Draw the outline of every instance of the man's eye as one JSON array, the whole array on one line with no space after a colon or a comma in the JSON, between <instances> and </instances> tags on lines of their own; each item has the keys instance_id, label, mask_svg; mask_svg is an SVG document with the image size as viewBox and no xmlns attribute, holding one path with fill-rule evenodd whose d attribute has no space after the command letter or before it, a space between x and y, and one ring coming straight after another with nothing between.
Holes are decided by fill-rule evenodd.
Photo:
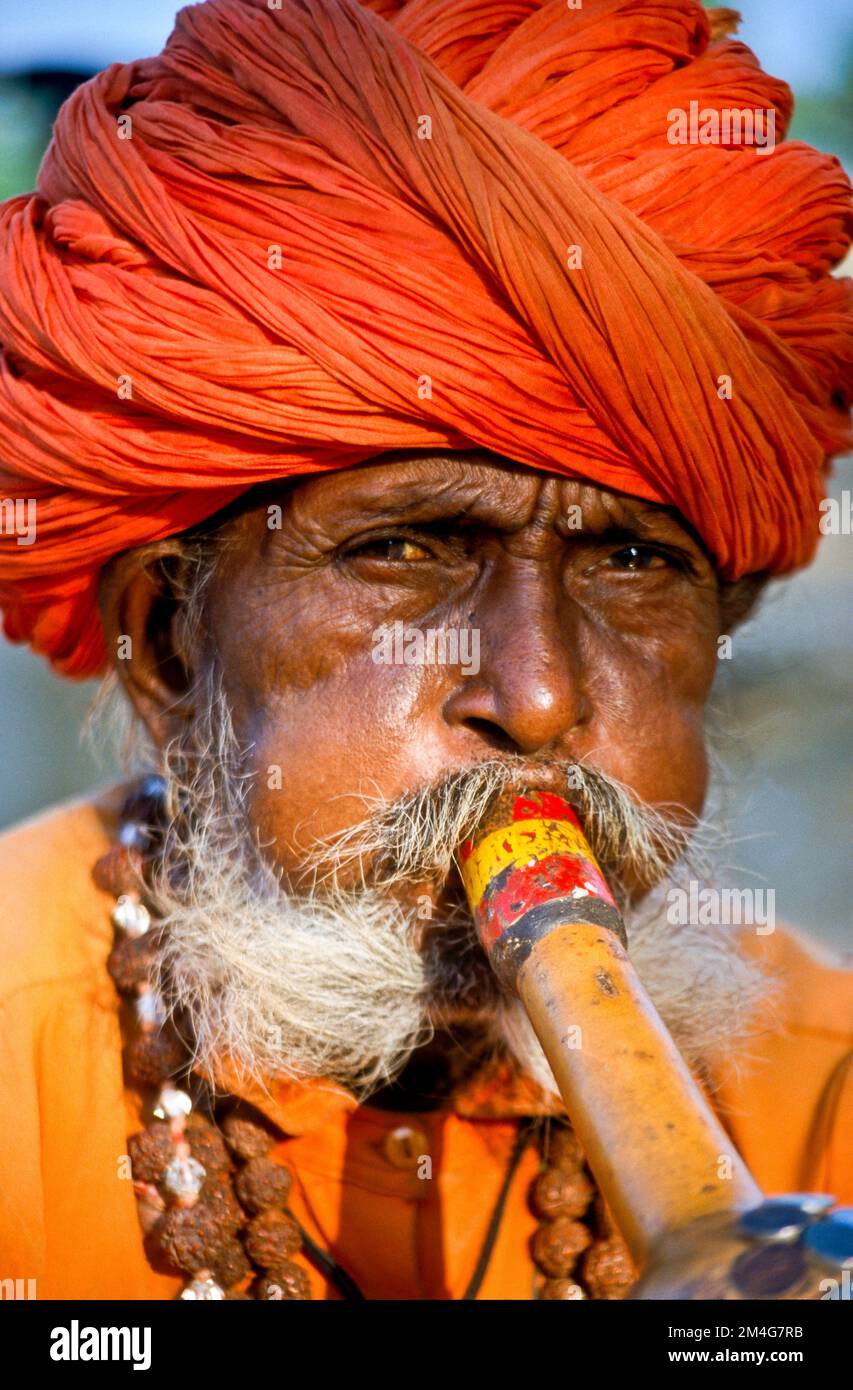
<instances>
[{"instance_id":1,"label":"man's eye","mask_svg":"<svg viewBox=\"0 0 853 1390\"><path fill-rule=\"evenodd\" d=\"M638 571L645 571L664 568L676 564L673 559L661 551L649 546L641 545L629 545L615 552L608 557L608 561L613 567L621 570Z\"/></svg>"},{"instance_id":2,"label":"man's eye","mask_svg":"<svg viewBox=\"0 0 853 1390\"><path fill-rule=\"evenodd\" d=\"M360 557L392 561L421 561L431 557L425 548L409 538L403 537L381 537L356 544L346 552L346 558Z\"/></svg>"}]
</instances>

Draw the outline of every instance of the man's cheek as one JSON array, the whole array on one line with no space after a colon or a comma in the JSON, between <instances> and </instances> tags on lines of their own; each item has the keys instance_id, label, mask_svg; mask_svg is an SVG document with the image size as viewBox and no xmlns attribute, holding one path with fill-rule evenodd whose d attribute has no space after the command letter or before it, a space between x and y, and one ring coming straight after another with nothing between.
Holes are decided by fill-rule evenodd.
<instances>
[{"instance_id":1,"label":"man's cheek","mask_svg":"<svg viewBox=\"0 0 853 1390\"><path fill-rule=\"evenodd\" d=\"M715 616L708 612L691 624L685 624L682 631L676 630L670 637L666 654L666 666L669 683L675 697L691 705L703 705L707 698L717 670L717 624Z\"/></svg>"},{"instance_id":2,"label":"man's cheek","mask_svg":"<svg viewBox=\"0 0 853 1390\"><path fill-rule=\"evenodd\" d=\"M245 742L249 745L248 766L251 781L247 803L250 822L262 841L273 844L278 862L290 869L315 839L331 835L365 814L365 802L359 792L384 795L387 778L386 765L401 746L400 731L390 727L375 689L344 685L333 679L319 682L305 690L273 691L257 703L245 726Z\"/></svg>"},{"instance_id":3,"label":"man's cheek","mask_svg":"<svg viewBox=\"0 0 853 1390\"><path fill-rule=\"evenodd\" d=\"M627 784L639 798L653 803L676 802L698 812L704 799L708 773L705 734L706 669L700 655L700 671L687 670L685 663L634 661L611 668L607 681L598 686L595 719L588 733L589 747L581 750L605 772Z\"/></svg>"},{"instance_id":4,"label":"man's cheek","mask_svg":"<svg viewBox=\"0 0 853 1390\"><path fill-rule=\"evenodd\" d=\"M628 745L631 749L625 773L615 773L633 788L642 799L652 804L667 804L680 805L698 814L704 802L708 777L708 765L704 734L701 722L683 712L671 712L668 726L664 730L654 731L649 729L646 738L641 734Z\"/></svg>"}]
</instances>

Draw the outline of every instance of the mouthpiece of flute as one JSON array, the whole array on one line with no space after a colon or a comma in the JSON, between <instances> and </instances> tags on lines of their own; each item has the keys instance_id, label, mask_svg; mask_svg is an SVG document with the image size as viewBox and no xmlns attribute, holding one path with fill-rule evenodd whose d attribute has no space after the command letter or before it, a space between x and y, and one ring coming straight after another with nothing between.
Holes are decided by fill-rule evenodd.
<instances>
[{"instance_id":1,"label":"mouthpiece of flute","mask_svg":"<svg viewBox=\"0 0 853 1390\"><path fill-rule=\"evenodd\" d=\"M567 800L552 792L534 789L500 794L475 833L460 846L460 871L478 935L496 973L504 983L514 988L519 970L535 944L556 927L579 921L609 930L625 945L625 930L621 915L583 831L578 816Z\"/></svg>"}]
</instances>

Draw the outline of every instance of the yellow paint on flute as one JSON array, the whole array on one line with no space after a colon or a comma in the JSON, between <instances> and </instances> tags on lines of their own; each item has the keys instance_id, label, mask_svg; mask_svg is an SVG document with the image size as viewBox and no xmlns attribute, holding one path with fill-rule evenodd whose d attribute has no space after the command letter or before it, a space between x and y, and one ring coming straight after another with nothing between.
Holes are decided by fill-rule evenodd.
<instances>
[{"instance_id":1,"label":"yellow paint on flute","mask_svg":"<svg viewBox=\"0 0 853 1390\"><path fill-rule=\"evenodd\" d=\"M555 853L581 856L601 872L585 836L571 821L550 819L522 819L494 831L483 839L460 865L461 874L471 910L476 910L488 886L499 873L512 864L542 860Z\"/></svg>"}]
</instances>

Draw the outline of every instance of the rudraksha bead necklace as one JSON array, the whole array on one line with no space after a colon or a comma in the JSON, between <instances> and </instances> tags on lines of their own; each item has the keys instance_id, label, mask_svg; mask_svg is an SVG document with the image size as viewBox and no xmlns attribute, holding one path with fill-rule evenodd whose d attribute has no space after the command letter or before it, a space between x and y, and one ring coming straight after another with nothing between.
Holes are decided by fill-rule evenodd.
<instances>
[{"instance_id":1,"label":"rudraksha bead necklace","mask_svg":"<svg viewBox=\"0 0 853 1390\"><path fill-rule=\"evenodd\" d=\"M99 859L93 871L96 883L117 898L111 917L118 934L107 967L128 1008L125 1021L134 1032L123 1054L126 1081L149 1098L150 1123L127 1141L147 1257L156 1269L185 1275L181 1300L261 1299L304 1300L312 1297L305 1259L312 1261L346 1298L364 1298L354 1282L331 1256L315 1245L288 1208L293 1174L269 1153L285 1136L255 1111L227 1097L214 1097L208 1084L191 1070L191 1051L151 982L162 932L146 902L146 870L168 822L164 781L150 775L126 798L120 814L118 843ZM473 1277L463 1298L474 1299L485 1275L511 1181L529 1135L536 1133L543 1167L531 1186L530 1203L540 1223L531 1244L533 1298L551 1300L624 1298L636 1280L636 1270L589 1173L577 1137L562 1120L522 1120L510 1164Z\"/></svg>"}]
</instances>

